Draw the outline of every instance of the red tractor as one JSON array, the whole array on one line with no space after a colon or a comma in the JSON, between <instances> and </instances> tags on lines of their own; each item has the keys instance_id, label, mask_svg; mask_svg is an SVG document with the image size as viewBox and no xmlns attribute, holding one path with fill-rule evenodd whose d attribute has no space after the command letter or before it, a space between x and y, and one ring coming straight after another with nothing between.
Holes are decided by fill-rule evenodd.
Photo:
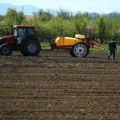
<instances>
[{"instance_id":1,"label":"red tractor","mask_svg":"<svg viewBox=\"0 0 120 120\"><path fill-rule=\"evenodd\" d=\"M35 34L35 30L34 26L20 25L15 25L13 28L12 35L6 36L0 38L0 55L11 55L11 54L13 50L17 51L21 51L22 54L26 56L35 56L39 54L41 48L40 45L40 41L36 38Z\"/></svg>"}]
</instances>

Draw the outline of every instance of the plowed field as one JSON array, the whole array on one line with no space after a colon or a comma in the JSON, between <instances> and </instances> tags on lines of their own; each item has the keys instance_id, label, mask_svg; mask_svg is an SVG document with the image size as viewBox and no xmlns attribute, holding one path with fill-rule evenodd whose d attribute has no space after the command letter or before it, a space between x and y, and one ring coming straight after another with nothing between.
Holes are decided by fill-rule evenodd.
<instances>
[{"instance_id":1,"label":"plowed field","mask_svg":"<svg viewBox=\"0 0 120 120\"><path fill-rule=\"evenodd\" d=\"M117 54L116 60L107 60L107 53L90 53L88 57L84 58L75 58L71 57L67 51L42 51L39 56L35 57L27 57L23 56L19 53L15 52L10 56L0 56L0 120L120 120L120 54Z\"/></svg>"}]
</instances>

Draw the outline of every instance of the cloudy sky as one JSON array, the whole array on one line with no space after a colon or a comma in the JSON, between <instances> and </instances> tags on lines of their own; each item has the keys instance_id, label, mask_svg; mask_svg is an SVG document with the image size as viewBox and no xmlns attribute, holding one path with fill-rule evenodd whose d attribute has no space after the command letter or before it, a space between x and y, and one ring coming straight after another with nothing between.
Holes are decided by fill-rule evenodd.
<instances>
[{"instance_id":1,"label":"cloudy sky","mask_svg":"<svg viewBox=\"0 0 120 120\"><path fill-rule=\"evenodd\" d=\"M23 5L21 6L27 5L31 5L37 7L41 9L52 9L59 10L61 9L73 12L78 12L76 11L85 12L90 12L105 13L116 12L120 12L120 0L0 0L0 3L9 3L15 5Z\"/></svg>"}]
</instances>

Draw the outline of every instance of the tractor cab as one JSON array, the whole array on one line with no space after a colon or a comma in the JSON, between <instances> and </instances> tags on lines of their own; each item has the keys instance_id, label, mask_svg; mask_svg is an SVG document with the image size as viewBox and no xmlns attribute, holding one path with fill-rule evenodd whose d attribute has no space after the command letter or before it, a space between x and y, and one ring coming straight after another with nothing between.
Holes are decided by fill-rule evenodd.
<instances>
[{"instance_id":1,"label":"tractor cab","mask_svg":"<svg viewBox=\"0 0 120 120\"><path fill-rule=\"evenodd\" d=\"M17 25L13 27L13 34L16 38L16 41L17 45L21 45L24 39L26 39L28 37L34 36L34 26L23 26Z\"/></svg>"}]
</instances>

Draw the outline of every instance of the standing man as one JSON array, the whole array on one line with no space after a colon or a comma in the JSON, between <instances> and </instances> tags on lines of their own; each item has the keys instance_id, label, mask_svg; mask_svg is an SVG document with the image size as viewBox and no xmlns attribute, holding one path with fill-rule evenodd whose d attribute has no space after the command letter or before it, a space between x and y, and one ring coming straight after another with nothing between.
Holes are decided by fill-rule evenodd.
<instances>
[{"instance_id":1,"label":"standing man","mask_svg":"<svg viewBox=\"0 0 120 120\"><path fill-rule=\"evenodd\" d=\"M108 60L110 60L110 57L113 56L113 60L115 60L115 53L117 49L116 45L116 41L115 43L114 38L112 38L112 39L109 43L108 47L109 51Z\"/></svg>"}]
</instances>

